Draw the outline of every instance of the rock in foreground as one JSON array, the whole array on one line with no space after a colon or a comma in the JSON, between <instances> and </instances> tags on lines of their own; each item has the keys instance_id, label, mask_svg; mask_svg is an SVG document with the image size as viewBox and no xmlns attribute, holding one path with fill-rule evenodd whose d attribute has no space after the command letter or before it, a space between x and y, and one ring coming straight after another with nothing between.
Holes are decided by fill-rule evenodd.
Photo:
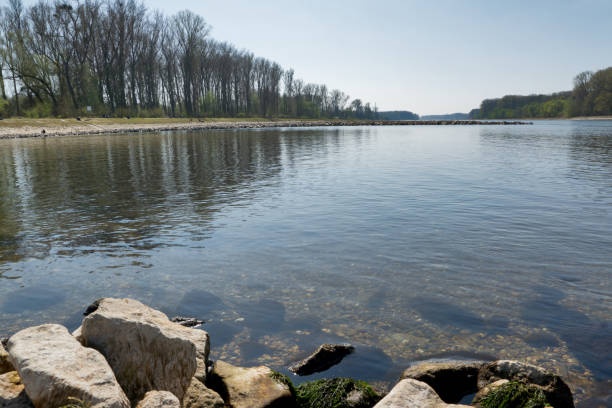
<instances>
[{"instance_id":1,"label":"rock in foreground","mask_svg":"<svg viewBox=\"0 0 612 408\"><path fill-rule=\"evenodd\" d=\"M186 392L183 402L183 408L224 408L225 404L220 395L207 387L198 380L194 378Z\"/></svg>"},{"instance_id":2,"label":"rock in foreground","mask_svg":"<svg viewBox=\"0 0 612 408\"><path fill-rule=\"evenodd\" d=\"M425 361L414 365L405 370L400 379L414 379L425 383L432 387L442 400L448 403L455 403L461 400L464 396L478 392L478 385L477 381L479 371L486 362L478 361L455 361L429 362Z\"/></svg>"},{"instance_id":3,"label":"rock in foreground","mask_svg":"<svg viewBox=\"0 0 612 408\"><path fill-rule=\"evenodd\" d=\"M574 408L572 393L567 385L559 376L555 375L540 367L509 360L500 360L485 365L480 371L478 377L478 388L481 389L490 384L503 379L531 385L535 386L543 392L547 401L556 408Z\"/></svg>"},{"instance_id":4,"label":"rock in foreground","mask_svg":"<svg viewBox=\"0 0 612 408\"><path fill-rule=\"evenodd\" d=\"M146 394L142 401L141 400L135 408L180 408L181 406L179 401L177 397L173 394L169 392L165 391L151 391Z\"/></svg>"},{"instance_id":5,"label":"rock in foreground","mask_svg":"<svg viewBox=\"0 0 612 408\"><path fill-rule=\"evenodd\" d=\"M0 407L5 408L34 408L24 389L21 379L16 371L11 371L0 376Z\"/></svg>"},{"instance_id":6,"label":"rock in foreground","mask_svg":"<svg viewBox=\"0 0 612 408\"><path fill-rule=\"evenodd\" d=\"M350 354L354 351L354 347L349 344L323 344L311 355L305 359L294 364L289 367L289 370L296 374L301 376L308 375L326 370L334 365L339 363L344 357Z\"/></svg>"},{"instance_id":7,"label":"rock in foreground","mask_svg":"<svg viewBox=\"0 0 612 408\"><path fill-rule=\"evenodd\" d=\"M446 404L429 385L423 382L412 379L403 379L377 404L373 408L449 408L470 407L465 405Z\"/></svg>"},{"instance_id":8,"label":"rock in foreground","mask_svg":"<svg viewBox=\"0 0 612 408\"><path fill-rule=\"evenodd\" d=\"M294 407L296 403L289 384L277 378L269 368L264 366L248 368L237 367L221 361L217 361L211 374L208 385L222 396L226 403L233 408L259 408L282 407Z\"/></svg>"},{"instance_id":9,"label":"rock in foreground","mask_svg":"<svg viewBox=\"0 0 612 408\"><path fill-rule=\"evenodd\" d=\"M98 351L83 347L62 325L48 324L22 330L10 338L7 347L10 359L22 380L27 394L37 408L54 408L66 404L71 397L88 402L90 408L130 408L129 401L119 385L110 367L104 358Z\"/></svg>"},{"instance_id":10,"label":"rock in foreground","mask_svg":"<svg viewBox=\"0 0 612 408\"><path fill-rule=\"evenodd\" d=\"M150 390L169 391L182 400L193 376L206 379L206 364L210 345L207 333L201 330L187 328L170 321L166 315L135 300L106 298L97 301L97 308L83 320L81 335L86 345L97 349L105 356L126 393L132 401L139 401Z\"/></svg>"}]
</instances>

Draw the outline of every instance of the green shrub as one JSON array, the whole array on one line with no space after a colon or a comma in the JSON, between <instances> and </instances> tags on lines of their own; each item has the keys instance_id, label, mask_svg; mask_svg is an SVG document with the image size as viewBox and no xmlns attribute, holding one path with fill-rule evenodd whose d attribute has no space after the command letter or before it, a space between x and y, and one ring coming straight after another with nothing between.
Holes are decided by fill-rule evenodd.
<instances>
[{"instance_id":1,"label":"green shrub","mask_svg":"<svg viewBox=\"0 0 612 408\"><path fill-rule=\"evenodd\" d=\"M42 103L38 102L35 105L28 109L24 109L23 116L30 118L45 118L52 117L54 112L53 111L53 105L49 102Z\"/></svg>"}]
</instances>

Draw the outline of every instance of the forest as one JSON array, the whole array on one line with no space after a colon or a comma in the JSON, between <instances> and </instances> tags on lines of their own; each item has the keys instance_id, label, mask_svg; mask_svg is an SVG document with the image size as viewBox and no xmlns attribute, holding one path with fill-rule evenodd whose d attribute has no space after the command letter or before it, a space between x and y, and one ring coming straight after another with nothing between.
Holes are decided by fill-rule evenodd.
<instances>
[{"instance_id":1,"label":"forest","mask_svg":"<svg viewBox=\"0 0 612 408\"><path fill-rule=\"evenodd\" d=\"M470 114L471 118L479 119L532 118L565 118L583 116L599 116L612 115L612 66L595 72L587 71L578 74L574 79L574 90L545 95L531 95L527 96L507 95L501 98L483 100L479 109L473 110Z\"/></svg>"},{"instance_id":2,"label":"forest","mask_svg":"<svg viewBox=\"0 0 612 408\"><path fill-rule=\"evenodd\" d=\"M400 120L419 120L419 115L410 111L380 111L378 113L380 119L385 120L395 121Z\"/></svg>"},{"instance_id":3,"label":"forest","mask_svg":"<svg viewBox=\"0 0 612 408\"><path fill-rule=\"evenodd\" d=\"M142 3L132 0L68 0L51 2L42 0L27 8L20 0L8 0L8 5L0 9L0 117L18 116L33 117L67 117L85 115L105 116L176 117L238 117L353 118L374 119L378 117L376 107L357 98L349 102L348 94L321 84L307 83L295 76L294 70L281 67L278 63L237 48L231 44L213 39L210 35L210 27L202 17L189 11L182 11L173 16L150 10Z\"/></svg>"}]
</instances>

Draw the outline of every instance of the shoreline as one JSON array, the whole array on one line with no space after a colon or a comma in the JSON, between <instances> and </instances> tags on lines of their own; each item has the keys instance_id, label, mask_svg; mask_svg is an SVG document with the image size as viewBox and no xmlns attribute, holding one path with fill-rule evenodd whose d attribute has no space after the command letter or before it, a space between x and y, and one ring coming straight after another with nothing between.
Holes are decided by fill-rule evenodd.
<instances>
[{"instance_id":1,"label":"shoreline","mask_svg":"<svg viewBox=\"0 0 612 408\"><path fill-rule=\"evenodd\" d=\"M245 129L275 128L286 127L321 127L352 126L404 126L481 125L528 125L533 123L514 120L491 121L471 120L402 121L356 120L244 120L182 121L151 119L150 120L137 118L131 121L127 119L85 119L79 121L75 119L61 119L27 120L23 119L7 120L5 123L0 122L0 139L11 139L45 137L87 135L144 132L156 132L181 130L190 131L194 130Z\"/></svg>"},{"instance_id":2,"label":"shoreline","mask_svg":"<svg viewBox=\"0 0 612 408\"><path fill-rule=\"evenodd\" d=\"M169 317L162 312L131 298L100 298L85 308L80 326L71 332L64 325L49 323L25 328L0 341L0 405L27 408L36 406L90 407L96 407L135 408L266 407L317 408L324 407L395 408L407 406L449 408L482 407L486 401L510 400L521 406L575 408L574 394L562 377L541 367L516 360L478 359L433 359L405 362L401 375L392 379L390 388L382 389L362 380L347 376L328 375L326 370L343 363L344 358L355 352L360 345L324 343L302 360L282 364L277 371L267 365L249 366L236 366L220 358L212 359L211 338L204 321L196 317ZM304 378L298 386L288 377L293 374ZM318 373L326 373L323 378L309 377Z\"/></svg>"}]
</instances>

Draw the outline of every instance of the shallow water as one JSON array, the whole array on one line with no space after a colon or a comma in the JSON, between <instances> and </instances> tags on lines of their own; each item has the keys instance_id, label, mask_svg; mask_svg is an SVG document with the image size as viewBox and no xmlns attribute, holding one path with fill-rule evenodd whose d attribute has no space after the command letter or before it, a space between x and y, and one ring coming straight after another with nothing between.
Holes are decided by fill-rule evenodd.
<instances>
[{"instance_id":1,"label":"shallow water","mask_svg":"<svg viewBox=\"0 0 612 408\"><path fill-rule=\"evenodd\" d=\"M324 374L294 379L298 382L325 375L350 375L387 387L409 362L428 358L460 357L520 359L554 369L572 386L581 407L609 403L612 373L612 121L540 121L531 126L364 127L177 132L0 141L0 337L28 326L51 321L77 328L85 305L102 296L134 297L167 313L203 318L212 337L213 358L244 364L267 364L280 370L326 341L352 342L358 351Z\"/></svg>"}]
</instances>

